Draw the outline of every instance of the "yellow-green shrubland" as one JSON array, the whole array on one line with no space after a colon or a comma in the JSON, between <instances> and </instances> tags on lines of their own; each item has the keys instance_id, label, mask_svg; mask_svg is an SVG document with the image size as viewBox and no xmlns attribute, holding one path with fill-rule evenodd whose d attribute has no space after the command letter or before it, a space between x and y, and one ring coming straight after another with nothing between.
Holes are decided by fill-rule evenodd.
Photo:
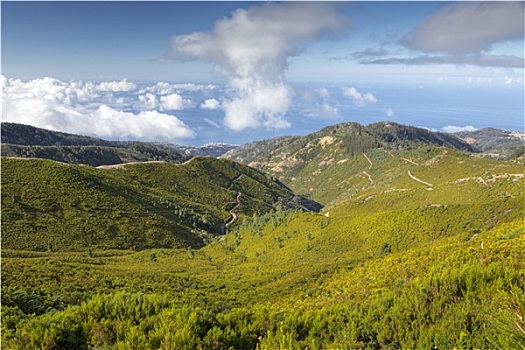
<instances>
[{"instance_id":1,"label":"yellow-green shrubland","mask_svg":"<svg viewBox=\"0 0 525 350\"><path fill-rule=\"evenodd\" d=\"M268 184L269 177L233 162L197 159L174 169L165 164L145 164L105 170L36 161L4 160L2 184L8 196L2 195L3 232L6 218L14 225L6 231L23 237L33 211L53 217L57 226L66 211L52 206L77 199L77 208L97 208L89 197L97 195L99 203L133 208L131 199L148 198L148 204L180 200L202 216L201 207L224 221L237 193L241 193L238 218L225 235L214 235L204 247L173 246L136 250L97 246L90 249L29 249L20 243L2 249L2 347L8 349L409 349L525 349L525 242L523 165L516 162L489 160L437 145L403 145L402 149L374 148L339 158L319 151L318 157L334 157L315 169L309 163L294 173L296 179L285 182L295 191L312 188L309 194L328 206L320 213L289 210L275 196L287 197L290 191ZM80 179L66 183L63 188L80 194L63 199L35 191L30 183L60 187L59 179L68 176ZM103 232L103 223L118 219L97 214L90 222L93 230ZM110 185L118 191L92 192L91 187ZM337 144L324 139L325 151ZM136 232L149 229L150 223L136 227ZM28 193L18 194L23 188L32 188ZM84 179L98 179L93 186ZM135 197L131 189L144 194ZM17 175L18 185L10 183Z\"/></svg>"}]
</instances>

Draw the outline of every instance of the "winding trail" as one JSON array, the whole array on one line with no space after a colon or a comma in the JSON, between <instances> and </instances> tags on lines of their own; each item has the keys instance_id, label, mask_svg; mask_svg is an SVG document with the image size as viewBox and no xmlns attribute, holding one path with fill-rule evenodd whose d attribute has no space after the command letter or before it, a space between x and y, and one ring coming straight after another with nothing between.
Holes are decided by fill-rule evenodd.
<instances>
[{"instance_id":1,"label":"winding trail","mask_svg":"<svg viewBox=\"0 0 525 350\"><path fill-rule=\"evenodd\" d=\"M237 192L237 194L235 198L236 204L230 209L229 214L230 212L230 216L228 219L225 223L225 227L228 228L236 221L238 217L235 211L240 205L240 198L242 194L241 192ZM226 187L229 191L233 185L235 181L239 180L243 175L242 173L233 178L230 182L230 184Z\"/></svg>"},{"instance_id":2,"label":"winding trail","mask_svg":"<svg viewBox=\"0 0 525 350\"><path fill-rule=\"evenodd\" d=\"M420 179L416 177L409 171L407 171L408 174L410 178L429 187L433 187L433 185Z\"/></svg>"},{"instance_id":3,"label":"winding trail","mask_svg":"<svg viewBox=\"0 0 525 350\"><path fill-rule=\"evenodd\" d=\"M369 163L370 164L369 169L371 169L373 165L372 161L371 161L367 155L363 152L362 155L363 153L363 155Z\"/></svg>"},{"instance_id":4,"label":"winding trail","mask_svg":"<svg viewBox=\"0 0 525 350\"><path fill-rule=\"evenodd\" d=\"M143 164L160 163L178 165L184 165L189 163L195 159L197 157L193 157L189 159L182 163L170 163L166 161L146 161L128 162L115 164L107 165L101 165L94 168L101 169L109 169L122 168L129 165Z\"/></svg>"},{"instance_id":5,"label":"winding trail","mask_svg":"<svg viewBox=\"0 0 525 350\"><path fill-rule=\"evenodd\" d=\"M370 174L369 174L365 171L361 172L367 176L370 183L371 186L373 184L373 180ZM366 187L364 186L362 189L363 189Z\"/></svg>"},{"instance_id":6,"label":"winding trail","mask_svg":"<svg viewBox=\"0 0 525 350\"><path fill-rule=\"evenodd\" d=\"M399 159L403 160L412 164L419 166L420 165L416 162L409 159L400 157Z\"/></svg>"}]
</instances>

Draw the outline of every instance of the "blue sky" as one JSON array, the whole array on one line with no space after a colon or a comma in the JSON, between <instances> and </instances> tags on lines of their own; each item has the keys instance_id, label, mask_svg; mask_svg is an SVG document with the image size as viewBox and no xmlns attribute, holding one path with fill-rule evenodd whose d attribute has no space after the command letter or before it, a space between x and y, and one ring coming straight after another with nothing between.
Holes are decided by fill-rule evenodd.
<instances>
[{"instance_id":1,"label":"blue sky","mask_svg":"<svg viewBox=\"0 0 525 350\"><path fill-rule=\"evenodd\" d=\"M3 120L23 122L42 127L115 139L161 140L197 144L212 141L239 143L277 135L309 132L326 125L348 120L366 123L386 119L439 130L452 126L459 128L491 126L523 130L523 2L469 3L436 2L340 2L335 3L191 2L2 2L2 50ZM422 97L413 103L419 110L405 106L414 88ZM488 107L481 111L474 108L480 97ZM446 93L452 87L458 91L455 98ZM158 81L171 84L163 89L157 86ZM506 111L504 118L497 114L498 109Z\"/></svg>"}]
</instances>

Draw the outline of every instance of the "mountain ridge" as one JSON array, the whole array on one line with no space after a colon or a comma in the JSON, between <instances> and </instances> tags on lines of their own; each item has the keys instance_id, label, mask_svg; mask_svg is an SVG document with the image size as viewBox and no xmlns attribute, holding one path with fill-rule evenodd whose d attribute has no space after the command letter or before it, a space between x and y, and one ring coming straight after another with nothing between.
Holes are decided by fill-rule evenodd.
<instances>
[{"instance_id":1,"label":"mountain ridge","mask_svg":"<svg viewBox=\"0 0 525 350\"><path fill-rule=\"evenodd\" d=\"M1 131L2 155L13 157L44 158L74 164L85 164L93 166L118 164L141 161L166 161L172 163L181 163L195 156L210 156L217 157L237 146L223 143L208 144L201 147L186 146L163 142L117 141L108 141L103 139L49 130L22 124L1 122Z\"/></svg>"}]
</instances>

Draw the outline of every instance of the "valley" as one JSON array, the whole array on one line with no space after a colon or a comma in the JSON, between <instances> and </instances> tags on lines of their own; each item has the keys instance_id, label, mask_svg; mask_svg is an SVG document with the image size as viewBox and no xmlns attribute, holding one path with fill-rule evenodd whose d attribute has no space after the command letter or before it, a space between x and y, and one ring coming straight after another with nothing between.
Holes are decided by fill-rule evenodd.
<instances>
[{"instance_id":1,"label":"valley","mask_svg":"<svg viewBox=\"0 0 525 350\"><path fill-rule=\"evenodd\" d=\"M150 159L135 163L98 166L60 163L49 159L2 159L2 347L8 349L43 348L116 349L521 349L525 343L525 292L524 155L502 160L483 156L469 144L452 135L385 122L364 126L354 123L341 123L301 137L283 137L246 145L230 150L220 158L198 157L175 162Z\"/></svg>"}]
</instances>

